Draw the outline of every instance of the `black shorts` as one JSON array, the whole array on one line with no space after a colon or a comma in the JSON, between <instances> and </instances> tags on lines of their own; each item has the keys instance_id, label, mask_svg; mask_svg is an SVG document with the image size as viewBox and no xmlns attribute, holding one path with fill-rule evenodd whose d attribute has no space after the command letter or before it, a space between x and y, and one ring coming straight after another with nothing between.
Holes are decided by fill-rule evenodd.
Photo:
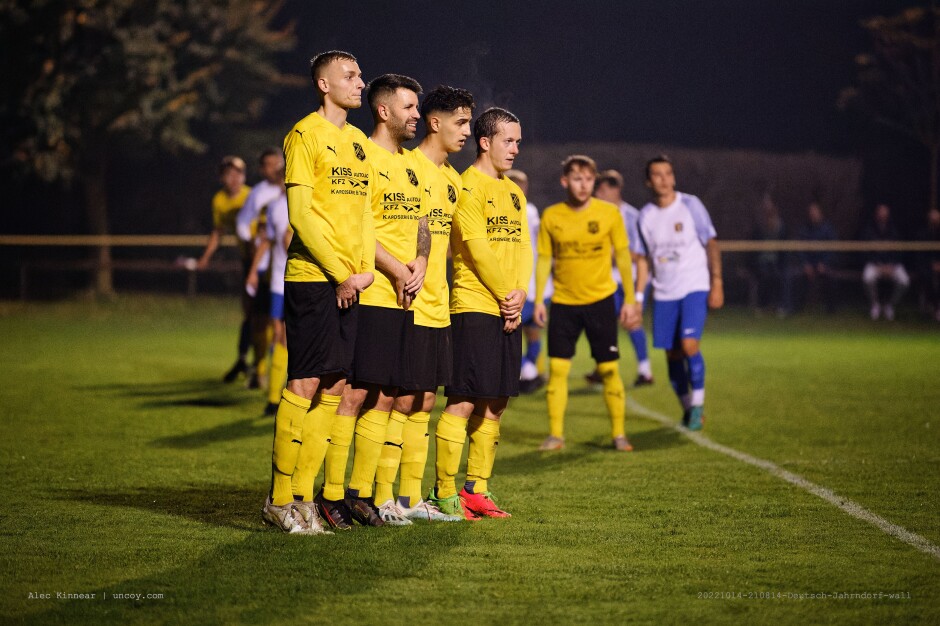
<instances>
[{"instance_id":1,"label":"black shorts","mask_svg":"<svg viewBox=\"0 0 940 626\"><path fill-rule=\"evenodd\" d=\"M568 305L552 303L548 326L548 355L555 358L570 359L574 356L577 342L582 330L586 331L591 350L592 358L599 363L619 360L618 334L618 318L613 295L589 305Z\"/></svg>"},{"instance_id":2,"label":"black shorts","mask_svg":"<svg viewBox=\"0 0 940 626\"><path fill-rule=\"evenodd\" d=\"M504 321L502 317L481 313L470 312L451 315L451 328L454 359L452 383L444 390L448 396L466 396L476 398L516 397L519 393L519 384L522 348L522 335L521 328L508 335L503 331Z\"/></svg>"},{"instance_id":3,"label":"black shorts","mask_svg":"<svg viewBox=\"0 0 940 626\"><path fill-rule=\"evenodd\" d=\"M348 377L351 371L356 339L359 305L355 304L347 309L340 309L336 302L335 288L328 282L285 282L285 321L288 352L288 380L317 377L339 373Z\"/></svg>"},{"instance_id":4,"label":"black shorts","mask_svg":"<svg viewBox=\"0 0 940 626\"><path fill-rule=\"evenodd\" d=\"M414 326L414 312L397 308L363 305L359 305L359 315L357 339L351 379L357 383L369 383L377 385L398 387L407 382L405 373L407 358L406 349L410 342Z\"/></svg>"},{"instance_id":5,"label":"black shorts","mask_svg":"<svg viewBox=\"0 0 940 626\"><path fill-rule=\"evenodd\" d=\"M434 391L440 386L446 386L451 384L453 368L453 355L450 327L437 328L414 325L412 336L405 351L407 356L406 367L406 382L400 386L403 391Z\"/></svg>"},{"instance_id":6,"label":"black shorts","mask_svg":"<svg viewBox=\"0 0 940 626\"><path fill-rule=\"evenodd\" d=\"M270 314L271 304L271 295L270 284L267 279L259 280L255 296L251 298L251 314L267 318Z\"/></svg>"}]
</instances>

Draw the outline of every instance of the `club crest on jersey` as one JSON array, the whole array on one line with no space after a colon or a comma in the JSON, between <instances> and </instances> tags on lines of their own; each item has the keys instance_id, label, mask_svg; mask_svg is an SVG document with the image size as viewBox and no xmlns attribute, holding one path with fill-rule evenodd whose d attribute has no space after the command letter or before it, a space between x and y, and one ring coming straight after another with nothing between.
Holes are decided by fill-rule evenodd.
<instances>
[{"instance_id":1,"label":"club crest on jersey","mask_svg":"<svg viewBox=\"0 0 940 626\"><path fill-rule=\"evenodd\" d=\"M674 228L675 232L682 232L684 227L682 222L679 222L675 223Z\"/></svg>"},{"instance_id":2,"label":"club crest on jersey","mask_svg":"<svg viewBox=\"0 0 940 626\"><path fill-rule=\"evenodd\" d=\"M588 233L595 234L599 232L599 223L596 221L589 221L587 225Z\"/></svg>"},{"instance_id":3,"label":"club crest on jersey","mask_svg":"<svg viewBox=\"0 0 940 626\"><path fill-rule=\"evenodd\" d=\"M448 184L447 189L448 187L448 199L451 203L455 203L457 200L457 193L455 187L452 185Z\"/></svg>"},{"instance_id":4,"label":"club crest on jersey","mask_svg":"<svg viewBox=\"0 0 940 626\"><path fill-rule=\"evenodd\" d=\"M520 200L517 194L513 193L510 193L511 199L514 207L517 211L521 211L521 205Z\"/></svg>"},{"instance_id":5,"label":"club crest on jersey","mask_svg":"<svg viewBox=\"0 0 940 626\"><path fill-rule=\"evenodd\" d=\"M364 151L362 146L357 142L353 142L353 147L355 152L355 156L356 156L358 160L363 161L366 159L366 155Z\"/></svg>"},{"instance_id":6,"label":"club crest on jersey","mask_svg":"<svg viewBox=\"0 0 940 626\"><path fill-rule=\"evenodd\" d=\"M415 173L411 168L406 168L406 172L408 176L409 182L414 186L418 186L419 182Z\"/></svg>"}]
</instances>

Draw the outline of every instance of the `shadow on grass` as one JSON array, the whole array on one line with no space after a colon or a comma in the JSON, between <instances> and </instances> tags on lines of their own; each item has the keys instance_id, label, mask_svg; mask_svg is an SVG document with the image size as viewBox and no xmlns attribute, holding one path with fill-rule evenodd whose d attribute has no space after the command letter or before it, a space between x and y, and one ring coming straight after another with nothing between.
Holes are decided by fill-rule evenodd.
<instances>
[{"instance_id":1,"label":"shadow on grass","mask_svg":"<svg viewBox=\"0 0 940 626\"><path fill-rule=\"evenodd\" d=\"M161 448L190 449L200 448L217 443L230 441L273 433L273 418L265 417L261 418L249 418L219 425L196 432L159 438L150 442L151 446Z\"/></svg>"},{"instance_id":2,"label":"shadow on grass","mask_svg":"<svg viewBox=\"0 0 940 626\"><path fill-rule=\"evenodd\" d=\"M265 496L264 490L250 489L243 486L219 485L215 487L175 487L145 488L123 492L76 490L63 490L63 496L75 501L111 507L120 506L160 514L179 517L206 524L246 531L261 531L260 510Z\"/></svg>"},{"instance_id":3,"label":"shadow on grass","mask_svg":"<svg viewBox=\"0 0 940 626\"><path fill-rule=\"evenodd\" d=\"M425 589L430 597L434 592L435 571L450 558L450 553L486 531L478 524L440 524L418 523L406 528L360 528L328 536L288 535L261 527L259 514L263 493L240 486L221 485L217 488L151 489L121 493L64 492L73 500L171 515L245 532L206 537L212 543L187 552L184 538L180 541L180 554L161 554L148 565L147 574L81 591L96 593L96 601L60 602L44 612L28 612L31 623L59 624L194 623L288 623L319 622L318 609L351 606L366 596L388 597L388 611L393 611L404 584ZM117 600L112 595L118 593L163 594L161 599Z\"/></svg>"},{"instance_id":4,"label":"shadow on grass","mask_svg":"<svg viewBox=\"0 0 940 626\"><path fill-rule=\"evenodd\" d=\"M201 392L220 392L224 390L241 388L237 383L227 384L216 378L211 379L197 379L176 381L154 382L129 382L93 385L80 385L72 388L78 391L88 391L107 392L128 397L145 397L152 396L159 397L176 394L185 394Z\"/></svg>"}]
</instances>

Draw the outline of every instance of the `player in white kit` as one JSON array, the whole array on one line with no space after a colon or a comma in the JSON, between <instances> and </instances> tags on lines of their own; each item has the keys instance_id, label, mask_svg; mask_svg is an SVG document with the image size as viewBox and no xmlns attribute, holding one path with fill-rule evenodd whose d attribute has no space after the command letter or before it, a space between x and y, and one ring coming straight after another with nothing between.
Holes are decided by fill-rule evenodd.
<instances>
[{"instance_id":1,"label":"player in white kit","mask_svg":"<svg viewBox=\"0 0 940 626\"><path fill-rule=\"evenodd\" d=\"M705 392L705 364L699 346L708 308L720 309L724 300L720 253L713 224L707 210L698 198L675 190L675 177L671 161L663 155L650 159L646 166L646 183L655 199L642 208L638 220L638 228L644 256L638 262L652 264L653 305L653 346L666 350L668 369L670 381L683 407L683 425L692 430L701 430L703 423L703 408ZM638 292L646 286L637 284Z\"/></svg>"}]
</instances>

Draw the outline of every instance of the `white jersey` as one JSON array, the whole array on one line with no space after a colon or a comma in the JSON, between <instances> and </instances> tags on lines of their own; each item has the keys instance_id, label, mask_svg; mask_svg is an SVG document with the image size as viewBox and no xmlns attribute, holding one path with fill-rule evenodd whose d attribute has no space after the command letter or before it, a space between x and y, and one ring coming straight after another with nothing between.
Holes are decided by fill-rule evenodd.
<instances>
[{"instance_id":1,"label":"white jersey","mask_svg":"<svg viewBox=\"0 0 940 626\"><path fill-rule=\"evenodd\" d=\"M710 277L705 246L708 241L716 237L716 232L707 210L696 196L677 192L675 201L665 208L652 203L646 204L640 212L638 220L640 251L652 260L652 282L655 298L661 301L678 300L693 292L710 290Z\"/></svg>"},{"instance_id":2,"label":"white jersey","mask_svg":"<svg viewBox=\"0 0 940 626\"><path fill-rule=\"evenodd\" d=\"M637 228L637 224L639 215L639 210L623 200L619 206L621 215L625 225L629 241L631 252L641 253L641 248L640 239ZM622 278L618 267L614 263L613 272L613 276L618 285L622 285ZM636 283L637 273L636 263L632 263L633 282Z\"/></svg>"},{"instance_id":3,"label":"white jersey","mask_svg":"<svg viewBox=\"0 0 940 626\"><path fill-rule=\"evenodd\" d=\"M527 217L533 251L533 268L537 267L537 244L540 222L540 215L536 206L532 202L527 202ZM527 293L527 301L531 302L535 302L536 280L535 271L533 271L530 280L529 287ZM543 293L543 299L550 299L553 293L553 282L550 274Z\"/></svg>"},{"instance_id":4,"label":"white jersey","mask_svg":"<svg viewBox=\"0 0 940 626\"><path fill-rule=\"evenodd\" d=\"M262 180L252 188L242 207L237 214L236 223L236 233L239 239L245 242L250 242L254 236L261 236L261 232L253 233L253 228L257 223L262 211L284 194L283 187L279 184L272 183L266 180ZM258 271L264 271L268 269L270 261L270 254L259 263Z\"/></svg>"},{"instance_id":5,"label":"white jersey","mask_svg":"<svg viewBox=\"0 0 940 626\"><path fill-rule=\"evenodd\" d=\"M287 248L285 244L285 237L290 227L288 213L288 206L286 194L282 195L267 206L266 236L271 242L271 266L270 289L272 293L283 295L284 291L285 273L287 261Z\"/></svg>"}]
</instances>

